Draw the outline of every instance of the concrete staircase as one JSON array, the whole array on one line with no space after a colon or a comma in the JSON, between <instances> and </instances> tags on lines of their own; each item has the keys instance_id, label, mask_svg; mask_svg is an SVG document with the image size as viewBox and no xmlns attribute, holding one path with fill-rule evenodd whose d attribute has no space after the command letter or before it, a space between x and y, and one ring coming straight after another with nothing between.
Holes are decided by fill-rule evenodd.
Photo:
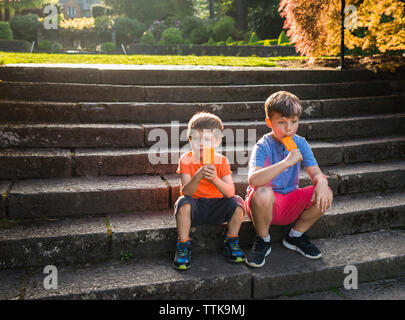
<instances>
[{"instance_id":1,"label":"concrete staircase","mask_svg":"<svg viewBox=\"0 0 405 320\"><path fill-rule=\"evenodd\" d=\"M360 283L405 276L405 84L403 75L375 74L363 71L289 70L254 68L131 66L48 66L0 66L0 216L0 299L260 299L287 295L298 291L302 293L342 286L345 277L344 266L357 266ZM235 159L232 166L237 195L244 197L247 184L246 168L252 146L268 130L265 126L263 104L268 95L279 90L292 91L303 101L304 109L298 133L307 138L323 171L327 176L335 198L333 207L307 232L324 254L322 260L312 261L282 247L279 242L289 227L271 226L273 249L264 268L256 271L244 265L231 265L221 254L225 226L203 226L192 230L193 256L191 269L185 273L171 268L177 234L171 209L179 194L179 181L175 172L179 155L187 149L185 134L186 123L196 111L205 110L218 114L223 120L226 131L222 147L228 158ZM58 289L43 289L44 268L47 264L58 267ZM250 221L245 218L240 234L243 248L250 248L255 232ZM300 186L311 184L303 169ZM167 139L169 145L157 151L162 139Z\"/></svg>"}]
</instances>

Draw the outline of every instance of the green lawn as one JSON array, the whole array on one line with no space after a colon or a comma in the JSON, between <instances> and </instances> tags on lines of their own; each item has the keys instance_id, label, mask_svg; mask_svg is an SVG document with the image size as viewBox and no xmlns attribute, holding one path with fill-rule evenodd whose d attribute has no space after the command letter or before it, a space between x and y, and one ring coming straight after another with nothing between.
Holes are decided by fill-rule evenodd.
<instances>
[{"instance_id":1,"label":"green lawn","mask_svg":"<svg viewBox=\"0 0 405 320\"><path fill-rule=\"evenodd\" d=\"M246 57L212 56L167 56L145 55L106 55L68 54L22 53L16 53L0 52L0 64L31 63L74 63L97 64L129 64L142 65L146 64L159 65L201 65L224 66L259 67L277 67L277 61L284 60L299 60L308 58L295 56L285 57L271 57L267 58L261 57Z\"/></svg>"}]
</instances>

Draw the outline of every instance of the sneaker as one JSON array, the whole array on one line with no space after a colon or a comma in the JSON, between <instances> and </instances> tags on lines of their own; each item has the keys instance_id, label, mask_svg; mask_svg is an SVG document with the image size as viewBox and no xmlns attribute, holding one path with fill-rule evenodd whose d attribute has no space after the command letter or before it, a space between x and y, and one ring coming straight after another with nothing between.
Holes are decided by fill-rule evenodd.
<instances>
[{"instance_id":1,"label":"sneaker","mask_svg":"<svg viewBox=\"0 0 405 320\"><path fill-rule=\"evenodd\" d=\"M297 251L298 252L304 256L311 259L318 259L322 257L322 254L318 248L313 244L309 241L308 237L304 234L303 234L299 237L291 237L288 235L284 238L282 242L285 247L291 250Z\"/></svg>"},{"instance_id":2,"label":"sneaker","mask_svg":"<svg viewBox=\"0 0 405 320\"><path fill-rule=\"evenodd\" d=\"M225 254L231 262L234 262L239 263L244 261L245 260L243 252L240 247L239 244L239 237L235 237L231 238L227 238L224 240L224 244Z\"/></svg>"},{"instance_id":3,"label":"sneaker","mask_svg":"<svg viewBox=\"0 0 405 320\"><path fill-rule=\"evenodd\" d=\"M269 255L271 251L271 249L270 242L265 242L261 237L257 236L256 235L255 241L252 247L252 248L247 255L245 260L246 264L252 267L260 267L264 266L265 262L265 257Z\"/></svg>"},{"instance_id":4,"label":"sneaker","mask_svg":"<svg viewBox=\"0 0 405 320\"><path fill-rule=\"evenodd\" d=\"M174 268L181 270L186 270L190 268L191 266L191 245L190 241L186 241L188 242L177 242L177 248L175 258L173 264Z\"/></svg>"}]
</instances>

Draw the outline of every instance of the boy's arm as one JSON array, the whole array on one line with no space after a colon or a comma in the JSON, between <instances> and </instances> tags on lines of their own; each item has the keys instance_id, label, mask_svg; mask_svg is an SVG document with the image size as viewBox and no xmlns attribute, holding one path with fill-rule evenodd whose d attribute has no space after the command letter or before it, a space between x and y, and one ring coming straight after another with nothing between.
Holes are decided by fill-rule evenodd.
<instances>
[{"instance_id":1,"label":"boy's arm","mask_svg":"<svg viewBox=\"0 0 405 320\"><path fill-rule=\"evenodd\" d=\"M302 156L299 149L293 149L285 159L275 164L265 168L257 166L254 168L249 170L248 178L248 182L250 186L255 187L259 186L264 185L274 179L278 175L289 167L294 165L298 162L302 160Z\"/></svg>"},{"instance_id":2,"label":"boy's arm","mask_svg":"<svg viewBox=\"0 0 405 320\"><path fill-rule=\"evenodd\" d=\"M204 173L204 177L211 181L224 196L225 197L229 198L234 196L235 194L235 189L233 181L231 175L223 176L222 178L218 177L215 167L215 166L212 165L208 165L203 167Z\"/></svg>"},{"instance_id":3,"label":"boy's arm","mask_svg":"<svg viewBox=\"0 0 405 320\"><path fill-rule=\"evenodd\" d=\"M190 174L180 174L181 186L181 192L185 195L192 197L196 191L198 187L199 183L203 177L202 168L200 168L192 178Z\"/></svg>"}]
</instances>

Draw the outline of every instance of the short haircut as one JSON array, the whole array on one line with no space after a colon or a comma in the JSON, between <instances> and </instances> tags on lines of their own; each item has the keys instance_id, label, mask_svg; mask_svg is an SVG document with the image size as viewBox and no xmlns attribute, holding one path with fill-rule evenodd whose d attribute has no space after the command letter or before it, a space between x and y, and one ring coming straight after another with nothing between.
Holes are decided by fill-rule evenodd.
<instances>
[{"instance_id":1,"label":"short haircut","mask_svg":"<svg viewBox=\"0 0 405 320\"><path fill-rule=\"evenodd\" d=\"M266 116L269 120L273 115L275 113L279 113L283 117L290 118L296 116L299 118L302 112L302 105L298 97L290 92L284 91L279 91L269 96L265 103L265 110Z\"/></svg>"},{"instance_id":2,"label":"short haircut","mask_svg":"<svg viewBox=\"0 0 405 320\"><path fill-rule=\"evenodd\" d=\"M223 124L220 118L213 114L206 112L199 112L194 114L192 118L189 120L188 125L187 138L191 138L193 130L199 130L203 131L204 129L213 130L216 138L221 138L223 129L224 129Z\"/></svg>"}]
</instances>

